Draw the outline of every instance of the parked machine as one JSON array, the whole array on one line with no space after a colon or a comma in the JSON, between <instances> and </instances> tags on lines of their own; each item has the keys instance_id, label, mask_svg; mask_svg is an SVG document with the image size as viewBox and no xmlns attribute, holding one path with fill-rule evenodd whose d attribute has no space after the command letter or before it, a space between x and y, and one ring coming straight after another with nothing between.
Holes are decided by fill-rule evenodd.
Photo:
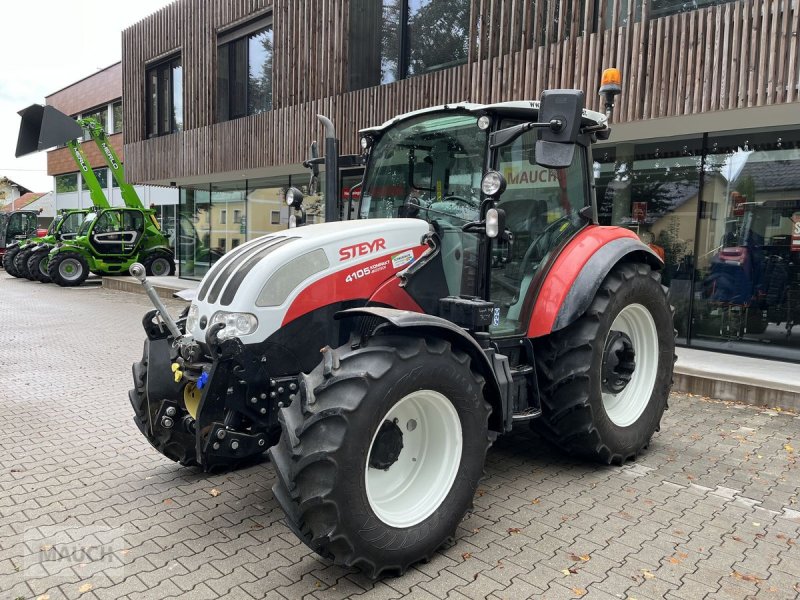
<instances>
[{"instance_id":1,"label":"parked machine","mask_svg":"<svg viewBox=\"0 0 800 600\"><path fill-rule=\"evenodd\" d=\"M74 239L85 217L89 211L80 209L78 210L67 210L60 212L51 223L45 235L41 237L30 237L24 240L16 242L9 247L3 258L3 265L7 272L16 277L25 278L46 283L51 281L46 269L47 263L46 259L48 254L59 241Z\"/></svg>"},{"instance_id":2,"label":"parked machine","mask_svg":"<svg viewBox=\"0 0 800 600\"><path fill-rule=\"evenodd\" d=\"M472 503L491 441L519 424L530 424L565 451L616 465L639 455L659 428L672 380L675 340L671 314L659 277L662 261L629 230L598 226L592 182L591 143L609 137L609 120L620 79L612 72L603 75L606 115L585 109L583 91L546 90L540 101L446 105L405 114L361 133L367 161L356 219L304 226L254 239L224 255L205 276L190 307L175 323L150 289L156 308L144 316L144 358L133 366L134 389L129 392L137 426L152 445L171 460L208 469L233 467L269 454L278 476L273 491L291 528L311 549L339 564L358 567L372 577L401 573L455 536L456 527ZM336 189L335 157L326 152L326 189ZM300 190L292 189L286 201L297 207ZM142 266L131 270L149 288ZM334 201L325 216L341 214Z\"/></svg>"},{"instance_id":3,"label":"parked machine","mask_svg":"<svg viewBox=\"0 0 800 600\"><path fill-rule=\"evenodd\" d=\"M11 264L13 270L13 254L20 241L44 232L38 232L37 221L38 211L28 210L17 210L8 212L0 212L0 255L4 268L8 271L7 265ZM11 253L10 258L7 254Z\"/></svg>"},{"instance_id":4,"label":"parked machine","mask_svg":"<svg viewBox=\"0 0 800 600\"><path fill-rule=\"evenodd\" d=\"M44 259L48 278L62 286L73 286L82 284L90 273L103 274L125 274L131 265L137 262L144 264L149 274L159 276L175 274L174 254L161 230L154 211L144 207L135 190L125 179L123 166L110 144L102 126L96 119L88 118L75 120L52 107L35 104L19 112L22 118L16 152L16 157L64 144L69 148L89 189L94 208L87 213L76 236L52 247ZM91 135L117 182L125 207L112 207L106 197L77 141L87 131Z\"/></svg>"}]
</instances>

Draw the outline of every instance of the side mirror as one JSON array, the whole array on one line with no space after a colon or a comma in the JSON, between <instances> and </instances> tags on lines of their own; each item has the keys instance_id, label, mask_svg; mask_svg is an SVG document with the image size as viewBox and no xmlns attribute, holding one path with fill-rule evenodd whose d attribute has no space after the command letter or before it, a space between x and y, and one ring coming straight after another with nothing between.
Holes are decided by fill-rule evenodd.
<instances>
[{"instance_id":1,"label":"side mirror","mask_svg":"<svg viewBox=\"0 0 800 600\"><path fill-rule=\"evenodd\" d=\"M546 168L565 168L570 166L573 160L577 139L580 132L582 111L584 107L584 92L579 90L547 90L542 93L539 115L539 122L549 122L556 120L562 124L557 128L550 127L541 129L539 139L536 143L536 163Z\"/></svg>"}]
</instances>

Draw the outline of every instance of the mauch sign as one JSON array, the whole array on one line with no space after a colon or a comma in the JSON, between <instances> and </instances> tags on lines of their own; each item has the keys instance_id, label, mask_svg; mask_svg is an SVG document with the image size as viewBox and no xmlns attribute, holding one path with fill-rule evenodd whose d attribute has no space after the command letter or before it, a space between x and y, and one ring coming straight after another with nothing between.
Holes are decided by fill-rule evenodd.
<instances>
[{"instance_id":1,"label":"mauch sign","mask_svg":"<svg viewBox=\"0 0 800 600\"><path fill-rule=\"evenodd\" d=\"M505 167L502 171L507 182L507 187L512 188L516 186L537 187L558 187L560 184L557 170L532 167L530 168L523 168Z\"/></svg>"},{"instance_id":2,"label":"mauch sign","mask_svg":"<svg viewBox=\"0 0 800 600\"><path fill-rule=\"evenodd\" d=\"M795 212L792 217L792 221L791 252L800 252L800 212Z\"/></svg>"}]
</instances>

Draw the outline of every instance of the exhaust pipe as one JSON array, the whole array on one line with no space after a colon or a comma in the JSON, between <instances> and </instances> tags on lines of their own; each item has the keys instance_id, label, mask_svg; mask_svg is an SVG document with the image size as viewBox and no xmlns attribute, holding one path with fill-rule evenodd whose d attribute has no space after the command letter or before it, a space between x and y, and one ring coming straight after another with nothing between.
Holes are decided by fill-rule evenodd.
<instances>
[{"instance_id":1,"label":"exhaust pipe","mask_svg":"<svg viewBox=\"0 0 800 600\"><path fill-rule=\"evenodd\" d=\"M334 126L331 120L321 114L316 116L325 129L325 184L324 188L325 200L325 222L339 221L338 204L338 198L339 194L338 185L338 175L339 142L337 138Z\"/></svg>"}]
</instances>

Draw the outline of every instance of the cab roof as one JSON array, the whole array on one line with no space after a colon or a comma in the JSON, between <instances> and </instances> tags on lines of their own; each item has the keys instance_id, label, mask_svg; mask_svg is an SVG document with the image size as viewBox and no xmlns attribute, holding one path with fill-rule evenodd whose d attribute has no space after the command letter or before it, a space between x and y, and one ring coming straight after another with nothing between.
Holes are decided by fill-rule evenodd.
<instances>
[{"instance_id":1,"label":"cab roof","mask_svg":"<svg viewBox=\"0 0 800 600\"><path fill-rule=\"evenodd\" d=\"M532 101L513 101L488 104L482 104L463 102L434 106L406 113L393 117L379 126L374 126L360 130L359 134L379 134L388 128L409 119L430 113L450 111L464 111L473 113L477 116L484 114L494 113L509 117L516 117L534 121L538 116L540 101L534 100ZM604 114L583 108L582 113L582 123L586 126L607 125L608 118Z\"/></svg>"}]
</instances>

